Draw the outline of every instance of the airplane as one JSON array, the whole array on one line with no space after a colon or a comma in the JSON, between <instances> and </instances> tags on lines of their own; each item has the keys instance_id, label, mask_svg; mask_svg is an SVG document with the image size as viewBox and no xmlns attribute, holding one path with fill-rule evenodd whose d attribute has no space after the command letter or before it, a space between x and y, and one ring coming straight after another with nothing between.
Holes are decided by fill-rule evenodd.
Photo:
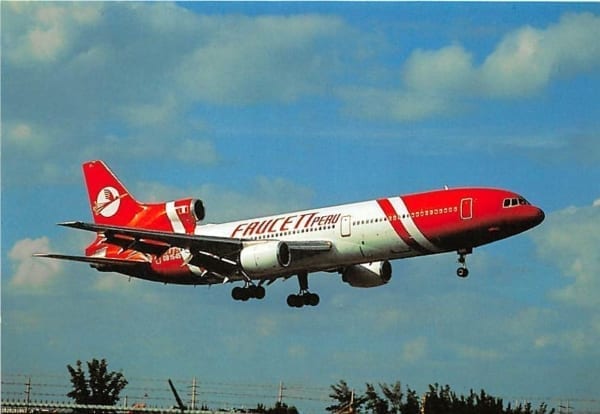
<instances>
[{"instance_id":1,"label":"airplane","mask_svg":"<svg viewBox=\"0 0 600 414\"><path fill-rule=\"evenodd\" d=\"M468 277L466 257L474 248L518 234L536 226L545 219L544 212L515 192L493 188L448 188L400 196L385 197L367 201L273 215L217 224L204 224L205 208L202 200L189 198L159 203L139 203L102 160L84 162L82 166L94 223L75 221L63 222L58 225L96 233L96 238L85 250L85 256L39 253L34 256L83 262L102 272L117 272L128 276L167 284L206 285L242 282L243 286L233 287L231 294L234 300L264 299L266 292L265 287L277 280L298 277L299 291L288 296L287 303L290 307L317 306L320 300L318 295L309 291L308 274L316 272L340 273L342 281L354 287L369 288L387 284L393 275L390 260L449 252L457 252L459 265L456 272L459 277Z\"/></svg>"}]
</instances>

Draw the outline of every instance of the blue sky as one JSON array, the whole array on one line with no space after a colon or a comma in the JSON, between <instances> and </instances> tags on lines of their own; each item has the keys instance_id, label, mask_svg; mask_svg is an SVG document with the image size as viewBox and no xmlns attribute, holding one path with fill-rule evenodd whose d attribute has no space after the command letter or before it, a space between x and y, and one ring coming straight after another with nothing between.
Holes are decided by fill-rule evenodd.
<instances>
[{"instance_id":1,"label":"blue sky","mask_svg":"<svg viewBox=\"0 0 600 414\"><path fill-rule=\"evenodd\" d=\"M135 378L192 378L218 382L296 383L325 388L343 378L359 390L368 382L401 381L422 393L430 382L448 383L460 393L476 387L505 398L545 396L587 399L600 395L597 374L600 370L600 183L600 8L599 4L439 3L2 3L2 373L66 374L65 365L78 360L106 357L110 367ZM230 300L230 286L190 287L166 286L93 271L84 265L32 260L31 254L40 250L80 254L90 236L54 226L59 221L91 218L79 166L88 159L105 159L140 200L153 201L191 196L204 199L208 221L216 222L451 186L476 185L503 187L519 192L546 211L547 221L529 233L479 249L468 260L472 276L463 281L454 276L456 257L452 254L393 262L393 278L388 286L366 290L350 288L333 274L312 274L310 288L322 296L319 308L289 309L284 298L298 287L294 280L272 284L263 302L240 303ZM320 412L319 403L311 402L304 410Z\"/></svg>"}]
</instances>

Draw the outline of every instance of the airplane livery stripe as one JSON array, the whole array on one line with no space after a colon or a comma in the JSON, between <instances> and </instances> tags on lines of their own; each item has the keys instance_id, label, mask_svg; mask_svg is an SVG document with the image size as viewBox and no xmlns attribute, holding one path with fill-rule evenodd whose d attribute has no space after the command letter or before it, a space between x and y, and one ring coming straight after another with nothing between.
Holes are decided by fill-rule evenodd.
<instances>
[{"instance_id":1,"label":"airplane livery stripe","mask_svg":"<svg viewBox=\"0 0 600 414\"><path fill-rule=\"evenodd\" d=\"M409 212L404 202L401 197L394 197L389 201L397 212L398 211L404 226L409 234L416 240L416 242L430 252L437 252L442 251L429 240L424 235L419 229L416 225Z\"/></svg>"},{"instance_id":2,"label":"airplane livery stripe","mask_svg":"<svg viewBox=\"0 0 600 414\"><path fill-rule=\"evenodd\" d=\"M165 203L165 207L166 213L170 221L172 226L175 233L186 233L185 227L180 218L175 207L175 203L176 202L173 201Z\"/></svg>"},{"instance_id":3,"label":"airplane livery stripe","mask_svg":"<svg viewBox=\"0 0 600 414\"><path fill-rule=\"evenodd\" d=\"M402 197L394 197L390 201L397 211L401 212L402 218L402 222L407 230L417 242L427 250L431 252L438 252L442 250L431 242L419 229L412 218L406 206Z\"/></svg>"},{"instance_id":4,"label":"airplane livery stripe","mask_svg":"<svg viewBox=\"0 0 600 414\"><path fill-rule=\"evenodd\" d=\"M403 224L401 214L398 213L388 198L384 198L382 199L378 199L377 202L384 213L387 217L389 222L399 237L413 250L423 253L429 253L429 251L418 243L409 233Z\"/></svg>"}]
</instances>

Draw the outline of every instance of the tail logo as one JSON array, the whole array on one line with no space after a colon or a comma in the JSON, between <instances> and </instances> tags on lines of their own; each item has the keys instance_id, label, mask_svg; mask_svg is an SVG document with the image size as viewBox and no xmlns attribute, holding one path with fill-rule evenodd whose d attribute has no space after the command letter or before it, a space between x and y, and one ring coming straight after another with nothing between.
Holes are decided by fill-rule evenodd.
<instances>
[{"instance_id":1,"label":"tail logo","mask_svg":"<svg viewBox=\"0 0 600 414\"><path fill-rule=\"evenodd\" d=\"M119 195L118 191L114 188L109 186L101 189L98 194L96 200L94 204L93 209L94 214L99 215L108 218L114 216L117 212L120 205L120 201L126 194Z\"/></svg>"}]
</instances>

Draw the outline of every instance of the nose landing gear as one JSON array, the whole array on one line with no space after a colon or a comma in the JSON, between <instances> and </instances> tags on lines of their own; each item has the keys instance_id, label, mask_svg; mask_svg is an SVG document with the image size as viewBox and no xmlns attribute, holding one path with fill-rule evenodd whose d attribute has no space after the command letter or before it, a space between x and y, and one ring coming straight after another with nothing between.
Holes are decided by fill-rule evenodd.
<instances>
[{"instance_id":1,"label":"nose landing gear","mask_svg":"<svg viewBox=\"0 0 600 414\"><path fill-rule=\"evenodd\" d=\"M465 278L469 275L469 271L466 265L466 255L472 253L472 248L467 248L465 249L459 249L458 252L459 256L458 261L460 265L456 272L457 276L462 277L460 278Z\"/></svg>"}]
</instances>

